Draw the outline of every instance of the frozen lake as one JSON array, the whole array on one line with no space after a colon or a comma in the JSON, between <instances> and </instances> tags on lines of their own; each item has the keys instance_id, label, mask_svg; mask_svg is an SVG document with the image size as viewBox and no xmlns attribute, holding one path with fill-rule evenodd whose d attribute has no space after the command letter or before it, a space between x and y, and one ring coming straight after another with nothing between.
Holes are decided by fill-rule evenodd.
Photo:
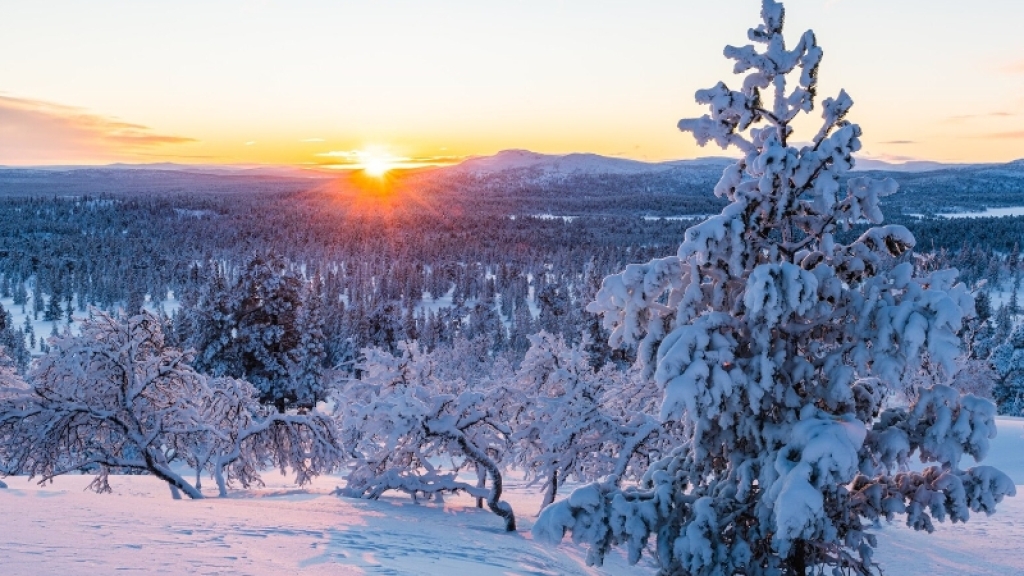
<instances>
[{"instance_id":1,"label":"frozen lake","mask_svg":"<svg viewBox=\"0 0 1024 576\"><path fill-rule=\"evenodd\" d=\"M949 219L972 218L982 218L1012 216L1024 216L1024 206L1013 207L989 208L981 212L963 212L944 214L937 214L937 216Z\"/></svg>"}]
</instances>

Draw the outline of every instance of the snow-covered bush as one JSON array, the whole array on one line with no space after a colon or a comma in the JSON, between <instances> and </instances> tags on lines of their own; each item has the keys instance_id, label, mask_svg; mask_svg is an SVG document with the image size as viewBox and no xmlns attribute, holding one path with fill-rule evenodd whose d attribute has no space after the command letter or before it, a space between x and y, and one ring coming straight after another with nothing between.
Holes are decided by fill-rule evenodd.
<instances>
[{"instance_id":1,"label":"snow-covered bush","mask_svg":"<svg viewBox=\"0 0 1024 576\"><path fill-rule=\"evenodd\" d=\"M574 346L567 345L562 337L543 332L529 337L532 344L515 376L513 390L519 393L513 420L514 464L524 470L529 481L542 484L545 493L542 508L554 502L560 483L570 479L577 482L593 481L610 474L621 477L641 443L660 429L654 416L638 411L623 411L613 395L624 392L621 381L625 375L609 365L596 371L592 366L586 339Z\"/></svg>"},{"instance_id":2,"label":"snow-covered bush","mask_svg":"<svg viewBox=\"0 0 1024 576\"><path fill-rule=\"evenodd\" d=\"M398 343L399 357L377 348L365 349L360 379L350 382L340 394L338 405L344 434L343 440L352 462L346 486L340 493L352 497L378 498L387 490L398 490L416 496L440 497L443 493L464 492L486 502L489 509L505 520L506 530L515 531L515 518L511 505L501 500L503 485L500 457L505 453L511 431L503 422L504 395L500 388L480 381L471 386L463 379L442 377L434 354L423 353L416 344ZM458 478L467 469L477 470L478 483L471 483Z\"/></svg>"},{"instance_id":3,"label":"snow-covered bush","mask_svg":"<svg viewBox=\"0 0 1024 576\"><path fill-rule=\"evenodd\" d=\"M159 318L148 312L122 320L93 309L94 318L83 323L80 336L64 335L51 340L52 348L29 373L30 388L0 395L0 464L5 472L50 478L75 471L95 472L94 489L109 492L108 475L122 471L149 473L168 483L175 498L182 492L192 498L202 498L201 491L181 476L174 462L185 462L212 470L224 492L225 475L246 484L259 481L257 470L268 465L295 468L299 482L336 467L340 456L331 419L321 415L280 415L260 406L251 384L229 379L210 380L190 367L188 355L165 345Z\"/></svg>"},{"instance_id":4,"label":"snow-covered bush","mask_svg":"<svg viewBox=\"0 0 1024 576\"><path fill-rule=\"evenodd\" d=\"M918 273L910 262L881 266L914 247L914 237L902 226L875 226L845 245L833 233L861 221L881 225L880 198L896 192L895 182L853 176L843 191L839 184L860 145L860 128L844 119L853 103L845 91L823 101L823 127L805 144L794 135L793 121L813 107L822 52L810 30L789 50L783 41L783 5L763 0L762 24L747 33L754 45L724 49L738 73L746 73L739 91L720 83L695 95L711 114L678 123L700 143L736 147L743 156L724 172L714 191L731 202L721 213L689 229L676 255L627 266L623 272L606 278L590 310L603 314L613 345L638 345L639 360L663 389L662 419L680 421L689 439L649 469L638 487L622 489L610 480L584 487L544 511L533 530L538 537L557 542L567 533L592 546L589 561L598 563L613 545L624 545L635 563L653 535L663 574L803 574L812 567L831 566L865 575L871 570L875 537L869 530L874 520L905 515L910 526L931 531L933 520L965 521L971 511L991 513L996 503L1016 490L1008 477L989 466L960 470L964 453L982 459L995 432L993 404L942 385L918 391L916 403L905 409L882 410L882 398L917 371L923 358L950 376L960 350L957 330L974 309L971 297L952 269ZM908 462L914 454L929 465L919 472L909 471Z\"/></svg>"},{"instance_id":5,"label":"snow-covered bush","mask_svg":"<svg viewBox=\"0 0 1024 576\"><path fill-rule=\"evenodd\" d=\"M228 484L235 480L244 488L254 485L262 486L260 472L268 468L277 468L283 473L290 469L296 476L296 484L303 485L319 475L332 472L340 466L345 456L339 446L340 434L333 418L314 410L301 414L281 414L273 407L258 403L259 393L249 382L232 378L214 378L208 380L207 395L197 404L204 421L211 427L190 443L180 447L185 461L197 471L197 487L201 470L208 470L216 481L220 496L226 496Z\"/></svg>"}]
</instances>

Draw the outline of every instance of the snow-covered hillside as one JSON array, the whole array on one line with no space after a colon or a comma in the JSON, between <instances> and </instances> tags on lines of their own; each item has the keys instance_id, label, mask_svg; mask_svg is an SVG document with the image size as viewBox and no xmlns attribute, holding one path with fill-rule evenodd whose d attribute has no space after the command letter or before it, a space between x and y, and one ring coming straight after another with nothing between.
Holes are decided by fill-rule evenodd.
<instances>
[{"instance_id":1,"label":"snow-covered hillside","mask_svg":"<svg viewBox=\"0 0 1024 576\"><path fill-rule=\"evenodd\" d=\"M604 156L590 153L575 153L563 155L542 154L525 150L504 150L494 155L470 158L457 165L439 170L452 174L467 174L480 176L511 171L524 172L539 175L562 174L585 174L594 175L617 174L638 174L664 171L692 166L699 167L717 166L722 167L733 160L717 158L706 158L691 160L682 160L654 163L628 159Z\"/></svg>"},{"instance_id":2,"label":"snow-covered hillside","mask_svg":"<svg viewBox=\"0 0 1024 576\"><path fill-rule=\"evenodd\" d=\"M449 169L453 172L480 175L526 169L549 173L631 174L659 170L665 167L656 164L627 159L607 157L594 154L578 153L563 155L542 154L525 150L504 150L494 155L471 158Z\"/></svg>"},{"instance_id":3,"label":"snow-covered hillside","mask_svg":"<svg viewBox=\"0 0 1024 576\"><path fill-rule=\"evenodd\" d=\"M487 175L510 171L518 171L542 174L636 174L658 172L682 168L721 168L735 161L731 158L714 157L658 162L647 162L623 158L611 157L590 153L574 153L562 155L538 153L526 150L502 150L493 156L472 157L454 166L437 169L443 173L456 174ZM891 162L862 157L857 159L855 170L862 171L874 170L904 173L927 172L951 168L970 168L990 165L964 164L954 164L930 161Z\"/></svg>"},{"instance_id":4,"label":"snow-covered hillside","mask_svg":"<svg viewBox=\"0 0 1024 576\"><path fill-rule=\"evenodd\" d=\"M0 491L0 555L5 575L142 573L165 574L286 574L509 575L651 575L656 569L644 560L639 566L628 566L620 555L612 555L602 569L585 566L585 551L567 542L554 549L534 541L529 529L542 496L514 480L507 495L518 511L523 511L519 533L504 533L500 520L465 497L451 497L443 504L417 504L403 496L386 497L376 502L329 495L341 478L323 476L311 487L299 489L277 474L266 474L267 485L264 489L232 492L231 498L193 501L171 501L165 484L147 475L112 478L113 495L98 495L84 490L91 476L66 476L42 487L18 477L5 479L10 489ZM967 524L938 524L935 534L916 533L899 524L878 526L879 544L876 558L886 574L903 576L957 574L1001 576L1024 573L1018 545L1024 538L1024 496L1005 500L994 516L974 515ZM1024 419L999 418L999 434L985 463L1003 469L1024 492Z\"/></svg>"},{"instance_id":5,"label":"snow-covered hillside","mask_svg":"<svg viewBox=\"0 0 1024 576\"><path fill-rule=\"evenodd\" d=\"M939 170L949 168L968 167L975 166L971 164L954 164L931 161L918 161L912 160L904 162L890 162L876 159L866 158L857 158L855 167L853 169L859 171L865 171L874 170L896 172L925 172Z\"/></svg>"}]
</instances>

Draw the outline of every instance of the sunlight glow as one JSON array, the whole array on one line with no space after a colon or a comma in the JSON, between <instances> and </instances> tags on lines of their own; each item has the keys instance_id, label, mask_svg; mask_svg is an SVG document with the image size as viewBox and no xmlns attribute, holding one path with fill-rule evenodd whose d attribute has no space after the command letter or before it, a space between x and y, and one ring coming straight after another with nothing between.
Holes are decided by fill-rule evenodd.
<instances>
[{"instance_id":1,"label":"sunlight glow","mask_svg":"<svg viewBox=\"0 0 1024 576\"><path fill-rule=\"evenodd\" d=\"M349 169L336 169L336 177L323 182L315 189L318 193L353 217L371 217L376 220L383 218L385 224L385 233L389 226L395 226L395 237L400 238L402 234L396 233L407 214L425 214L438 215L442 213L432 204L428 195L424 194L414 173L404 171L400 166L392 166L390 170L380 176L373 175L364 163L358 168L353 168L351 163ZM384 236L392 236L386 232Z\"/></svg>"},{"instance_id":2,"label":"sunlight glow","mask_svg":"<svg viewBox=\"0 0 1024 576\"><path fill-rule=\"evenodd\" d=\"M361 163L365 172L369 175L376 177L381 177L394 167L391 160L388 157L371 153L367 153L365 157L362 158Z\"/></svg>"},{"instance_id":3,"label":"sunlight glow","mask_svg":"<svg viewBox=\"0 0 1024 576\"><path fill-rule=\"evenodd\" d=\"M382 146L369 146L361 149L323 152L315 155L333 159L328 163L319 164L323 168L339 170L361 170L366 174L380 179L391 170L414 167L419 164L410 158L395 156Z\"/></svg>"}]
</instances>

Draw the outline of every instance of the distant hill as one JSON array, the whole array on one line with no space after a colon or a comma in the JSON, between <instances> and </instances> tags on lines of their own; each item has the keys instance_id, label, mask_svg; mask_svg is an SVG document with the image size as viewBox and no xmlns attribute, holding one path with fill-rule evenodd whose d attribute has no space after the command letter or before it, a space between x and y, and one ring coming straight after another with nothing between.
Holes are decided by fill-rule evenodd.
<instances>
[{"instance_id":1,"label":"distant hill","mask_svg":"<svg viewBox=\"0 0 1024 576\"><path fill-rule=\"evenodd\" d=\"M706 158L653 163L589 154L551 155L522 150L506 150L492 156L471 158L458 165L430 170L427 174L438 190L452 201L471 198L476 206L491 206L498 211L565 215L629 213L648 216L697 215L715 213L724 205L724 200L713 197L712 191L724 168L735 160L727 158ZM900 215L983 211L987 209L1024 206L1024 160L1001 164L949 164L919 161L896 164L861 158L856 166L859 172L871 171L873 177L892 177L900 186L900 193L884 200L883 209L890 218Z\"/></svg>"},{"instance_id":2,"label":"distant hill","mask_svg":"<svg viewBox=\"0 0 1024 576\"><path fill-rule=\"evenodd\" d=\"M979 166L983 166L986 164L968 164L946 163L931 161L910 161L903 163L893 163L880 160L861 158L857 158L854 171L880 171L903 172L925 172L944 169L955 168L967 168Z\"/></svg>"},{"instance_id":3,"label":"distant hill","mask_svg":"<svg viewBox=\"0 0 1024 576\"><path fill-rule=\"evenodd\" d=\"M135 165L130 168L121 166L4 167L0 166L0 198L15 196L131 196L151 194L164 195L225 194L255 194L271 192L298 192L318 185L319 181L284 167L280 171L256 169L203 169L204 167L187 168L176 165L174 169Z\"/></svg>"},{"instance_id":4,"label":"distant hill","mask_svg":"<svg viewBox=\"0 0 1024 576\"><path fill-rule=\"evenodd\" d=\"M438 175L464 175L483 176L511 172L524 176L532 176L584 174L603 175L616 174L620 175L643 174L680 169L722 169L736 160L732 158L717 157L651 162L587 153L547 154L518 149L508 149L489 156L475 156L455 165L396 171L405 174L430 173ZM312 178L334 177L330 171L283 165L251 164L184 164L169 162L139 164L119 163L104 165L84 165L0 166L0 170L70 171L77 170L171 171L213 175L238 174L261 176ZM929 161L913 161L898 163L858 157L854 170L917 173L951 169L993 168L1001 166L1013 168L1024 166L1024 158L1005 164L986 163L976 164L964 164Z\"/></svg>"},{"instance_id":5,"label":"distant hill","mask_svg":"<svg viewBox=\"0 0 1024 576\"><path fill-rule=\"evenodd\" d=\"M658 162L648 162L588 153L575 153L562 155L546 154L523 150L514 149L501 151L491 156L472 157L457 165L435 169L441 173L482 176L508 172L512 172L531 177L578 174L642 174L684 168L697 168L720 169L735 161L731 158L715 157ZM910 173L928 172L937 170L996 166L996 164L961 164L930 161L913 161L897 163L865 158L857 158L855 171L880 171Z\"/></svg>"},{"instance_id":6,"label":"distant hill","mask_svg":"<svg viewBox=\"0 0 1024 576\"><path fill-rule=\"evenodd\" d=\"M600 155L589 153L574 153L562 155L543 154L524 150L504 150L494 155L470 158L457 165L437 169L438 172L456 175L466 175L485 176L507 172L515 172L532 176L556 175L609 174L621 175L640 174L666 171L683 167L723 167L734 160L723 158L707 158L691 160L681 160L655 163Z\"/></svg>"},{"instance_id":7,"label":"distant hill","mask_svg":"<svg viewBox=\"0 0 1024 576\"><path fill-rule=\"evenodd\" d=\"M472 157L459 164L440 170L452 173L480 175L487 175L510 171L531 171L539 173L594 173L631 174L653 171L657 169L657 165L626 159L606 157L594 154L581 153L562 155L543 154L524 150L504 150L492 156Z\"/></svg>"},{"instance_id":8,"label":"distant hill","mask_svg":"<svg viewBox=\"0 0 1024 576\"><path fill-rule=\"evenodd\" d=\"M712 194L724 168L735 160L715 157L654 163L582 153L556 155L509 149L492 156L471 158L452 166L395 171L389 181L451 210L528 215L532 214L670 217L718 213L726 201ZM324 172L286 166L161 164L92 166L0 167L0 196L54 195L251 193L320 190L323 179L331 179L333 195L347 178L360 178L359 171ZM858 168L876 177L891 177L900 185L900 192L882 201L887 218L923 214L942 214L1024 206L1024 159L1004 164L946 164L920 161L897 165L871 160L858 160Z\"/></svg>"}]
</instances>

